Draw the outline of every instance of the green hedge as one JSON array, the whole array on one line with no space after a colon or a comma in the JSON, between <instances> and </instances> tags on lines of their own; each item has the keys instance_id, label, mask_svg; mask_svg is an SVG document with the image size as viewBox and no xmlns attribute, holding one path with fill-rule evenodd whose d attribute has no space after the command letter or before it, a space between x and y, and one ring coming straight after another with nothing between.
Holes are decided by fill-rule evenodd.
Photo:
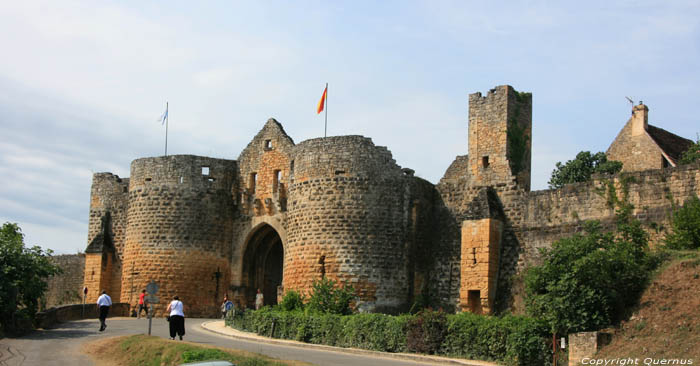
<instances>
[{"instance_id":1,"label":"green hedge","mask_svg":"<svg viewBox=\"0 0 700 366\"><path fill-rule=\"evenodd\" d=\"M445 356L504 362L510 365L545 365L550 363L547 325L531 318L514 316L493 317L464 313L447 315L431 311L427 311L414 315L393 316L381 314L366 314L342 315L296 311L284 311L266 307L257 311L245 311L227 319L227 326L265 336L342 347L349 347L388 352L408 352L422 349L414 345L428 345L427 352Z\"/></svg>"}]
</instances>

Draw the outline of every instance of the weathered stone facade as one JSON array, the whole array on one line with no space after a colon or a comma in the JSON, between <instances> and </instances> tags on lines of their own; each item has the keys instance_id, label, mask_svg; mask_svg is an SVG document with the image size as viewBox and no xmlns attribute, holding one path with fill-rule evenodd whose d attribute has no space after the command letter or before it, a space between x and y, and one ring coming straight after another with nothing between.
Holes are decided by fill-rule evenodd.
<instances>
[{"instance_id":1,"label":"weathered stone facade","mask_svg":"<svg viewBox=\"0 0 700 366\"><path fill-rule=\"evenodd\" d=\"M42 304L42 308L48 308L66 304L75 304L83 301L83 284L85 265L85 254L73 254L71 255L60 255L51 257L51 261L61 269L61 273L50 277L47 282L48 289L44 296Z\"/></svg>"},{"instance_id":2,"label":"weathered stone facade","mask_svg":"<svg viewBox=\"0 0 700 366\"><path fill-rule=\"evenodd\" d=\"M277 121L270 119L235 161L186 155L138 159L132 163L130 180L107 173L94 174L88 242L85 258L84 284L90 289L89 301L94 301L99 290L106 289L115 300L135 305L137 295L152 280L160 285L156 312L161 315L169 299L176 294L184 301L188 316L214 316L225 292L239 303L252 306L257 288L263 292L266 304L275 304L286 290L309 291L313 282L324 277L351 283L357 290L361 310L392 312L405 310L421 294L446 309L489 313L499 309L521 310L522 270L539 259L538 248L550 246L553 241L581 229L583 221L595 219L610 227L615 209L609 205L610 183L619 195L626 191L637 215L657 238L664 232L672 205L700 192L698 165L636 172L629 177L598 177L591 182L567 186L561 189L530 192L532 113L532 96L501 85L483 96L478 92L469 96L469 154L457 157L437 186L413 176L413 170L397 166L390 151L361 136L341 136L312 139L295 144Z\"/></svg>"},{"instance_id":3,"label":"weathered stone facade","mask_svg":"<svg viewBox=\"0 0 700 366\"><path fill-rule=\"evenodd\" d=\"M641 103L633 108L631 117L607 150L606 154L610 160L616 160L623 163L623 171L638 171L677 166L683 152L687 150L693 142L664 130L648 124L649 107Z\"/></svg>"}]
</instances>

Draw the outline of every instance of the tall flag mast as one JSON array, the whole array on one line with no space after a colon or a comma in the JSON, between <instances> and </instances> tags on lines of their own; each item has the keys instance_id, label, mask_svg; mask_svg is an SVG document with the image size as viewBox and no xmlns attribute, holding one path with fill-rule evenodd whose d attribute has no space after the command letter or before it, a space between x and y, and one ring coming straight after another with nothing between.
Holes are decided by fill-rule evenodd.
<instances>
[{"instance_id":1,"label":"tall flag mast","mask_svg":"<svg viewBox=\"0 0 700 366\"><path fill-rule=\"evenodd\" d=\"M168 127L168 122L169 118L168 107L168 103L166 100L166 109L159 119L160 122L161 120L161 123L166 125L165 145L165 156L167 156L167 147Z\"/></svg>"},{"instance_id":2,"label":"tall flag mast","mask_svg":"<svg viewBox=\"0 0 700 366\"><path fill-rule=\"evenodd\" d=\"M324 133L324 137L327 137L327 100L328 84L327 82L324 91L320 100L317 107L317 114L319 114L323 111L325 110L325 116Z\"/></svg>"}]
</instances>

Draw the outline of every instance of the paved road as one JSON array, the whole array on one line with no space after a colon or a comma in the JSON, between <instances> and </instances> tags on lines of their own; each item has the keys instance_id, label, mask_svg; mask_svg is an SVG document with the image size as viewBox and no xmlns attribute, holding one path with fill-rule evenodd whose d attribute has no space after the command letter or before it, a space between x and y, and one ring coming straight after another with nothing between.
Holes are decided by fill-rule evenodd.
<instances>
[{"instance_id":1,"label":"paved road","mask_svg":"<svg viewBox=\"0 0 700 366\"><path fill-rule=\"evenodd\" d=\"M83 320L64 323L57 328L49 330L38 330L24 337L0 339L0 365L5 366L54 365L95 365L89 358L81 353L82 344L102 338L115 336L147 333L147 320L131 318L111 318L106 321L108 326L105 332L98 332L99 326L98 320ZM208 319L187 319L185 340L190 342L239 349L258 353L277 358L306 361L316 365L335 365L339 366L362 365L396 366L403 365L438 365L434 363L427 363L330 351L296 347L292 346L268 344L236 339L211 333L199 326ZM168 339L167 323L163 318L153 320L152 334Z\"/></svg>"}]
</instances>

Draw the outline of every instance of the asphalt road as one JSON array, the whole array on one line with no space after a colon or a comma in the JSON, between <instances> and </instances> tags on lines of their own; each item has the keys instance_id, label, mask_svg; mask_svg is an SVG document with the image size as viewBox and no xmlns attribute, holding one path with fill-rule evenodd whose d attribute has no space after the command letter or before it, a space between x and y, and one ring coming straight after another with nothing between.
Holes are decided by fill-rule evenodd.
<instances>
[{"instance_id":1,"label":"asphalt road","mask_svg":"<svg viewBox=\"0 0 700 366\"><path fill-rule=\"evenodd\" d=\"M60 324L57 328L48 330L38 330L24 337L0 339L0 365L5 366L54 365L95 365L89 357L81 353L82 344L102 338L125 335L146 334L148 323L147 319L124 318L111 318L107 320L108 328L103 332L99 332L99 321L95 319L75 321ZM186 333L184 341L250 351L276 358L305 361L317 365L335 365L339 366L362 365L394 366L405 365L438 365L434 363L427 363L387 358L281 345L277 345L230 338L212 333L201 328L200 324L209 319L186 319ZM153 319L152 335L159 336L165 339L169 338L167 322L162 318Z\"/></svg>"}]
</instances>

